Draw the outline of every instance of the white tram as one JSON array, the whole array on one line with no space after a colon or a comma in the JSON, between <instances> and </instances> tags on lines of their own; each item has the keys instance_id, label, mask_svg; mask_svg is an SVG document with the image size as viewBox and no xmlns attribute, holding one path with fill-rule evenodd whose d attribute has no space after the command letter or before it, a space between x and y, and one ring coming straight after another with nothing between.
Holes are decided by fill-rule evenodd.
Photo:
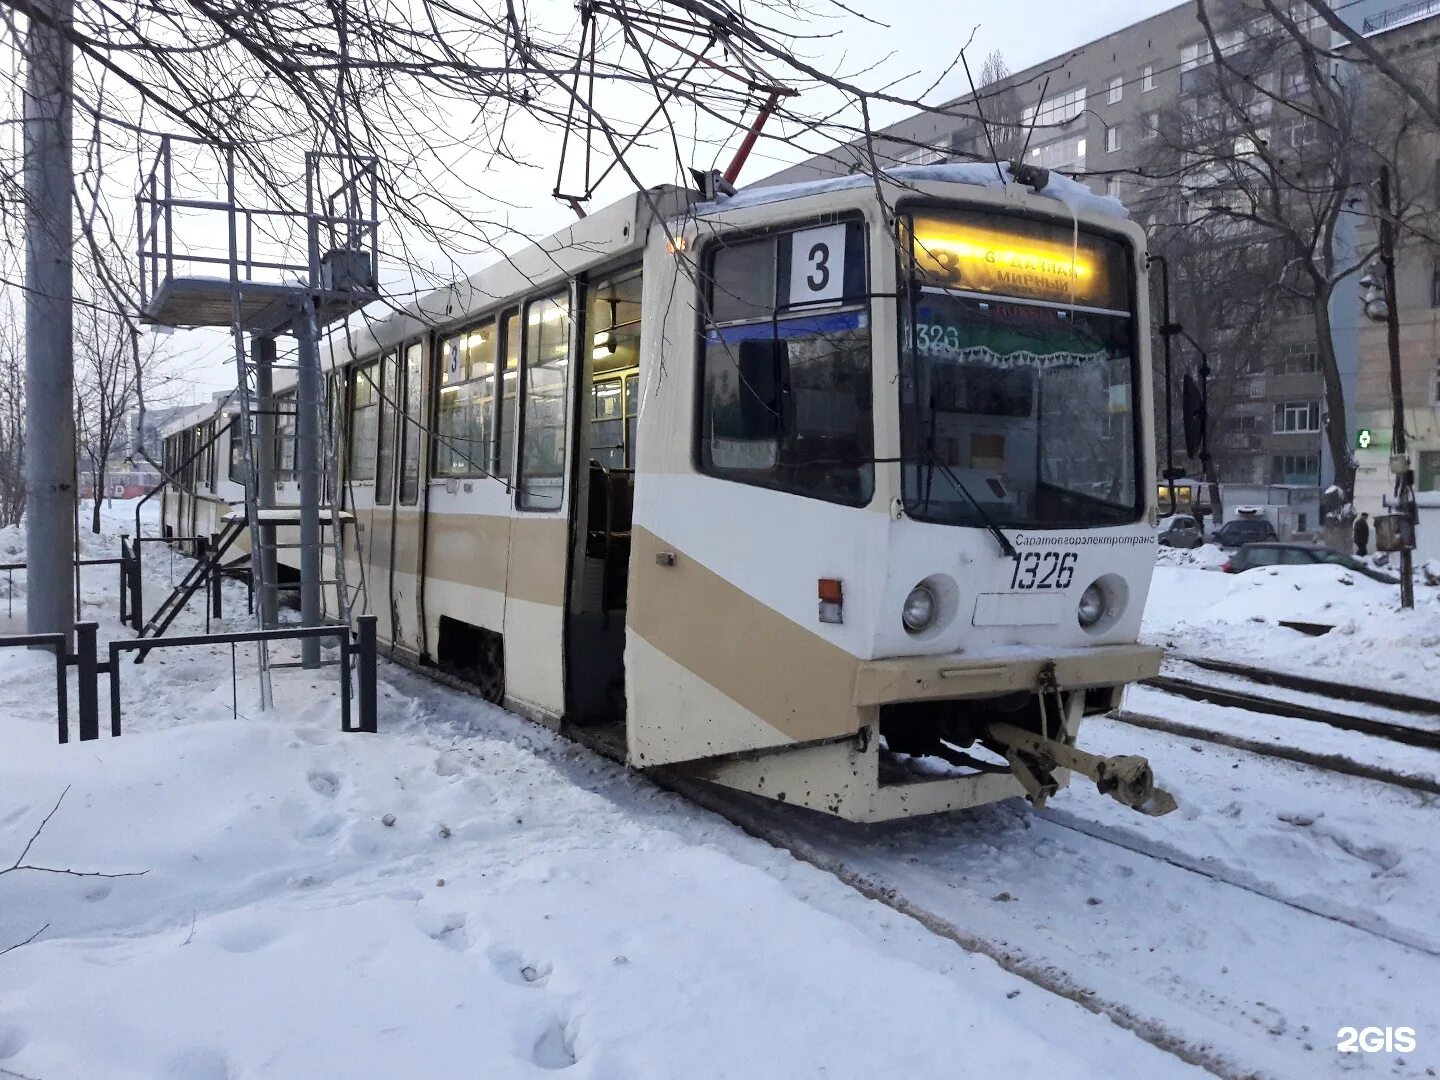
<instances>
[{"instance_id":1,"label":"white tram","mask_svg":"<svg viewBox=\"0 0 1440 1080\"><path fill-rule=\"evenodd\" d=\"M1040 804L1078 768L1116 798L1152 814L1174 807L1141 758L1095 758L1074 748L1082 717L1115 708L1123 685L1158 671L1159 651L1135 643L1157 548L1144 233L1073 182L1057 177L1039 194L1016 182L1000 188L993 166L935 166L748 192L712 204L674 187L641 192L363 330L332 336L328 357L343 457L339 488L356 526L345 531L346 577L397 657L445 671L531 718L620 746L634 767L667 766L727 786L862 821L936 812L1024 794Z\"/></svg>"}]
</instances>

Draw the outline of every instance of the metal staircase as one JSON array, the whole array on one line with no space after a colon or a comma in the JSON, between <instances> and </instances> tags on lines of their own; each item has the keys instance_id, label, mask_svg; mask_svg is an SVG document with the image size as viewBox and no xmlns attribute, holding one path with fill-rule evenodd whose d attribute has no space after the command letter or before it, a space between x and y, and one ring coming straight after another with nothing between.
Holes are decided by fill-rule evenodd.
<instances>
[{"instance_id":1,"label":"metal staircase","mask_svg":"<svg viewBox=\"0 0 1440 1080\"><path fill-rule=\"evenodd\" d=\"M196 592L216 573L220 571L224 555L245 530L242 522L226 522L223 531L219 534L218 543L209 549L204 556L196 560L180 581L146 622L137 636L141 638L163 635ZM141 649L137 651L136 663L142 663L149 650Z\"/></svg>"}]
</instances>

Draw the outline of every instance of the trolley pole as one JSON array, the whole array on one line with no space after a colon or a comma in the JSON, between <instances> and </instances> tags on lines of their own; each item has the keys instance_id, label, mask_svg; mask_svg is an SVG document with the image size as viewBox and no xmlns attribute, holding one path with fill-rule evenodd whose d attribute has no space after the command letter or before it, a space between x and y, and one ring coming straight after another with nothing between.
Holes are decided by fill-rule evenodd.
<instances>
[{"instance_id":1,"label":"trolley pole","mask_svg":"<svg viewBox=\"0 0 1440 1080\"><path fill-rule=\"evenodd\" d=\"M301 622L305 627L321 625L321 583L320 504L322 497L320 452L321 434L320 428L323 391L314 300L307 294L295 325L298 349L296 465L299 479L300 513L300 564ZM302 666L309 669L320 665L320 650L318 638L302 638Z\"/></svg>"},{"instance_id":2,"label":"trolley pole","mask_svg":"<svg viewBox=\"0 0 1440 1080\"><path fill-rule=\"evenodd\" d=\"M73 21L73 0L35 0L24 47L28 66L24 110L26 221L26 403L28 419L25 438L26 525L28 572L27 631L31 633L65 633L68 648L73 647L74 615L75 442L72 301L72 49L64 33Z\"/></svg>"},{"instance_id":3,"label":"trolley pole","mask_svg":"<svg viewBox=\"0 0 1440 1080\"><path fill-rule=\"evenodd\" d=\"M1382 211L1380 217L1380 258L1383 266L1392 409L1392 459L1406 456L1406 440L1394 250L1394 224L1390 199L1390 174L1388 165L1380 165L1379 190ZM1413 485L1413 472L1407 464L1396 476L1396 510L1410 518L1412 529L1415 521ZM1414 608L1413 553L1408 546L1402 545L1400 584L1402 609Z\"/></svg>"}]
</instances>

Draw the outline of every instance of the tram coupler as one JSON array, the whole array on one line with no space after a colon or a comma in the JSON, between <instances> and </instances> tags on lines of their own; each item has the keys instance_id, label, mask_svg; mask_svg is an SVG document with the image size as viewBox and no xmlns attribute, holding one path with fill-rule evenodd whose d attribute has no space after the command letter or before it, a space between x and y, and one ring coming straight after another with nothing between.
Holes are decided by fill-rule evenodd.
<instances>
[{"instance_id":1,"label":"tram coupler","mask_svg":"<svg viewBox=\"0 0 1440 1080\"><path fill-rule=\"evenodd\" d=\"M1172 794L1155 786L1153 770L1145 758L1133 755L1103 757L1006 723L991 723L986 730L989 737L1002 748L1015 776L1026 790L1032 805L1038 808L1059 789L1053 769L1065 768L1091 778L1099 791L1126 806L1149 816L1161 816L1175 810L1178 804Z\"/></svg>"}]
</instances>

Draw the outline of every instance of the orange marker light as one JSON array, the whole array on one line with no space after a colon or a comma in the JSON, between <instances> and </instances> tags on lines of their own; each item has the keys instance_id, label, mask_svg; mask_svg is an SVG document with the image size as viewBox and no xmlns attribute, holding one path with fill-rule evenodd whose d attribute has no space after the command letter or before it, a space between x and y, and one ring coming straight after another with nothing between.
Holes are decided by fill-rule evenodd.
<instances>
[{"instance_id":1,"label":"orange marker light","mask_svg":"<svg viewBox=\"0 0 1440 1080\"><path fill-rule=\"evenodd\" d=\"M818 582L818 594L821 601L837 604L843 603L843 591L841 579L820 578Z\"/></svg>"}]
</instances>

